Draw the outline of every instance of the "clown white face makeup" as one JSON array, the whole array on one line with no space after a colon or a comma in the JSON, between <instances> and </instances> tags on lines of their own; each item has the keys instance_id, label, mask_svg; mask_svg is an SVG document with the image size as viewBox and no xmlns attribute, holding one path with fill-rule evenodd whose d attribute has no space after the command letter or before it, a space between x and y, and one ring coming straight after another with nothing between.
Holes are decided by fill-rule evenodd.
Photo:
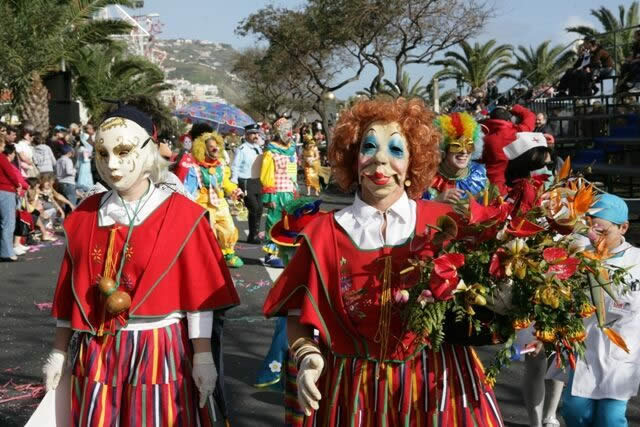
<instances>
[{"instance_id":1,"label":"clown white face makeup","mask_svg":"<svg viewBox=\"0 0 640 427\"><path fill-rule=\"evenodd\" d=\"M366 128L360 146L360 151L358 157L358 177L361 187L363 201L371 205L376 205L385 199L396 201L404 191L404 183L406 179L410 159L409 147L400 127L396 122L388 123L375 121Z\"/></svg>"},{"instance_id":2,"label":"clown white face makeup","mask_svg":"<svg viewBox=\"0 0 640 427\"><path fill-rule=\"evenodd\" d=\"M151 137L144 129L136 123L130 120L117 117L108 119L100 125L95 137L96 161L96 166L100 175L109 187L121 194L126 193L146 179L153 163L153 154L151 148L153 141L149 141L143 149L142 145Z\"/></svg>"}]
</instances>

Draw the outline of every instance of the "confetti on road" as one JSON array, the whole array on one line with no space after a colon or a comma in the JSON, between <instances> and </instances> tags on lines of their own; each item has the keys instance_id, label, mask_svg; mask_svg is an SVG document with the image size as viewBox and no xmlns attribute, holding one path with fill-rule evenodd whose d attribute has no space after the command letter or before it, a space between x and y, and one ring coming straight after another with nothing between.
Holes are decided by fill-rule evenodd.
<instances>
[{"instance_id":1,"label":"confetti on road","mask_svg":"<svg viewBox=\"0 0 640 427\"><path fill-rule=\"evenodd\" d=\"M45 386L41 384L31 383L17 385L10 379L8 382L0 386L0 404L18 400L27 399L31 398L36 399L42 397L45 393ZM8 394L12 394L17 392L21 394L9 397L4 397Z\"/></svg>"},{"instance_id":2,"label":"confetti on road","mask_svg":"<svg viewBox=\"0 0 640 427\"><path fill-rule=\"evenodd\" d=\"M50 310L52 307L52 302L46 302L38 303L34 302L34 305L41 311Z\"/></svg>"}]
</instances>

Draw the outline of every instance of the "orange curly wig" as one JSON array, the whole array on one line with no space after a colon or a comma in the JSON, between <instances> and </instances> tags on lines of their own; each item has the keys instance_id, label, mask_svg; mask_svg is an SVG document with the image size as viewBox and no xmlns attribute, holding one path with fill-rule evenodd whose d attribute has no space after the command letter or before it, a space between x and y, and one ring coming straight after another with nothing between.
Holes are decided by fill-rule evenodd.
<instances>
[{"instance_id":1,"label":"orange curly wig","mask_svg":"<svg viewBox=\"0 0 640 427\"><path fill-rule=\"evenodd\" d=\"M350 191L358 180L357 162L360 145L364 132L369 124L375 121L392 122L398 123L407 141L410 155L409 167L407 177L412 183L406 190L409 197L413 199L419 199L431 183L440 162L439 144L441 136L437 128L433 123L435 116L433 112L427 108L423 102L417 99L407 100L402 97L395 100L369 100L358 102L349 109L341 113L340 118L334 130L328 154L332 167L332 171L339 186L343 191Z\"/></svg>"}]
</instances>

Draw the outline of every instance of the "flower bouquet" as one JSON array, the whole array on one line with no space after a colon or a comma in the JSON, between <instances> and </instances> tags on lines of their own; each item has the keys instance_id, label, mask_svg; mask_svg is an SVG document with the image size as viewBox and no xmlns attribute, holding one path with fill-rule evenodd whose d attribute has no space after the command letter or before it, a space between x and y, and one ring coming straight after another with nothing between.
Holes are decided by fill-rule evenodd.
<instances>
[{"instance_id":1,"label":"flower bouquet","mask_svg":"<svg viewBox=\"0 0 640 427\"><path fill-rule=\"evenodd\" d=\"M454 315L457 322L467 322L469 334L487 327L498 342L504 342L504 346L487 372L487 382L494 382L501 367L509 363L516 331L534 324L535 338L543 343L547 354L555 353L556 365L574 367L576 358L583 355L586 335L583 319L595 314L599 325L615 344L628 351L624 339L606 325L604 301L606 293L615 300L614 288L625 290L624 279L627 270L603 265L608 256L602 241L594 247L582 248L575 237L586 233L590 220L587 214L594 200L594 189L581 178L570 174L570 163L568 158L549 190L543 189L547 176L536 176L518 181L506 201L492 188L486 190L479 201L472 197L456 205L453 212L438 221L432 245L437 246L434 257L414 260L413 264L421 273L419 282L407 295L407 327L431 345L437 347L445 338L443 328L445 316L449 313ZM478 315L487 308L500 315L489 321Z\"/></svg>"}]
</instances>

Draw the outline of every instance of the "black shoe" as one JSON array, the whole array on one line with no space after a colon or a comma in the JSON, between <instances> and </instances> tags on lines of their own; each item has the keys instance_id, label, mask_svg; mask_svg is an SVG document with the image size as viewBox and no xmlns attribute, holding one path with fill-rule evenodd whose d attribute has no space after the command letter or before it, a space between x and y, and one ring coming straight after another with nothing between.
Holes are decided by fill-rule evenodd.
<instances>
[{"instance_id":1,"label":"black shoe","mask_svg":"<svg viewBox=\"0 0 640 427\"><path fill-rule=\"evenodd\" d=\"M0 262L16 262L18 261L18 257L16 256L13 257L1 258L0 257Z\"/></svg>"}]
</instances>

